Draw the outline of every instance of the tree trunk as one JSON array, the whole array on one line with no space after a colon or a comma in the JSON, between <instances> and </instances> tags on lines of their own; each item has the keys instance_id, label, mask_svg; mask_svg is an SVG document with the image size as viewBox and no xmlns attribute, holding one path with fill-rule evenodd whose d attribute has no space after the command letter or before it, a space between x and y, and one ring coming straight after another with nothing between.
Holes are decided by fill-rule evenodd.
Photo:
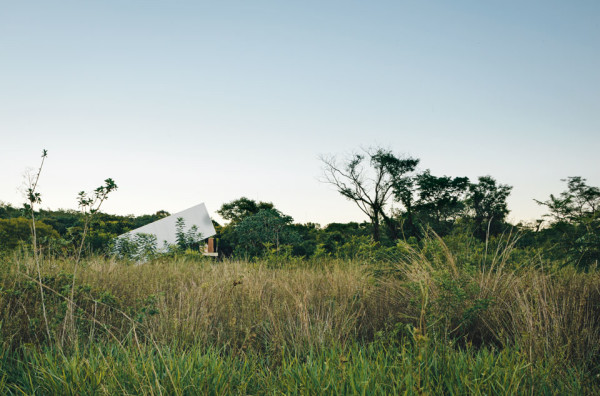
<instances>
[{"instance_id":1,"label":"tree trunk","mask_svg":"<svg viewBox=\"0 0 600 396\"><path fill-rule=\"evenodd\" d=\"M409 236L413 236L417 238L418 239L420 239L420 236L416 226L415 226L413 217L414 217L412 209L412 206L408 205L407 208L406 218L407 218L406 222L408 231L409 232Z\"/></svg>"},{"instance_id":2,"label":"tree trunk","mask_svg":"<svg viewBox=\"0 0 600 396\"><path fill-rule=\"evenodd\" d=\"M373 233L373 239L376 243L380 241L380 229L379 216L377 212L371 219L373 230L372 235Z\"/></svg>"},{"instance_id":3,"label":"tree trunk","mask_svg":"<svg viewBox=\"0 0 600 396\"><path fill-rule=\"evenodd\" d=\"M391 239L395 241L398 237L398 232L396 224L392 218L388 217L385 213L381 212L381 216L382 216L386 226L389 231L389 235Z\"/></svg>"}]
</instances>

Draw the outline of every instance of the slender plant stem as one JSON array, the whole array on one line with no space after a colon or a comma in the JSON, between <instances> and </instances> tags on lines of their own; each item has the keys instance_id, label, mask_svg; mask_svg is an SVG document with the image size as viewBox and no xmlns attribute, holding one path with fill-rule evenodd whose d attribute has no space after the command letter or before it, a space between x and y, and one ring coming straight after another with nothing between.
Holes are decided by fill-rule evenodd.
<instances>
[{"instance_id":1,"label":"slender plant stem","mask_svg":"<svg viewBox=\"0 0 600 396\"><path fill-rule=\"evenodd\" d=\"M47 155L47 151L43 149L42 160L34 181L33 182L29 181L28 196L31 214L32 225L31 227L32 231L34 258L36 264L42 308L43 315L47 334L49 342L51 339L51 334L50 332L46 309L44 291L42 285L42 281L40 263L40 258L38 253L37 240L37 232L35 222L34 205L39 199L35 194L40 175Z\"/></svg>"},{"instance_id":2,"label":"slender plant stem","mask_svg":"<svg viewBox=\"0 0 600 396\"><path fill-rule=\"evenodd\" d=\"M89 230L91 221L94 215L99 211L102 204L107 198L108 193L113 190L107 184L107 188L102 190L102 193L96 195L95 199L87 201L84 199L80 201L80 205L83 209L85 218L81 241L77 254L77 256L74 264L71 288L69 310L68 314L65 318L65 321L63 325L63 341L66 330L67 320L70 326L71 334L73 337L74 335L75 328L73 303L75 290L76 276L85 242L86 236Z\"/></svg>"}]
</instances>

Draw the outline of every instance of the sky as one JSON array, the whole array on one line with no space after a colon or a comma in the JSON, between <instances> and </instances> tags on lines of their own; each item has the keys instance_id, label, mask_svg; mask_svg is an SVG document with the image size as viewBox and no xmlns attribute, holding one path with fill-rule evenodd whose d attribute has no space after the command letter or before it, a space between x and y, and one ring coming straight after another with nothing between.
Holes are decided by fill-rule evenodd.
<instances>
[{"instance_id":1,"label":"sky","mask_svg":"<svg viewBox=\"0 0 600 396\"><path fill-rule=\"evenodd\" d=\"M514 187L508 201L511 221L534 220L546 212L533 199L543 200L564 190L566 176L582 176L593 186L600 186L600 3L596 1L252 1L12 1L0 0L0 201L20 206L24 172L39 165L42 149L49 150L38 187L44 208L77 209L77 192L91 190L112 177L119 187L101 208L108 213L141 215L163 210L177 212L204 201L211 215L224 203L243 196L272 203L298 222L328 223L367 220L358 208L321 180L320 154L343 157L362 148L383 147L421 160L419 170L430 169L435 176L489 176Z\"/></svg>"}]
</instances>

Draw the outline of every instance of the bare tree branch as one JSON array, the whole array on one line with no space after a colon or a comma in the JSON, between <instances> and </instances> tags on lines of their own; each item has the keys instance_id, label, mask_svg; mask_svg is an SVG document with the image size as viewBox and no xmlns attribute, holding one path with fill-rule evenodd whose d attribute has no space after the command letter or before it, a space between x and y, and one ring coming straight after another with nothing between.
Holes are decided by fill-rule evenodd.
<instances>
[{"instance_id":1,"label":"bare tree branch","mask_svg":"<svg viewBox=\"0 0 600 396\"><path fill-rule=\"evenodd\" d=\"M336 156L321 156L320 159L323 164L323 171L324 177L321 181L335 186L340 194L350 200L354 201L361 211L369 217L373 226L373 240L379 240L379 219L383 218L387 223L391 223L391 219L384 211L387 203L391 197L396 181L406 173L414 170L419 161L411 158L403 159L396 156L389 150L377 148L376 149L364 150L364 154L351 154L339 165ZM364 163L369 164L367 168Z\"/></svg>"}]
</instances>

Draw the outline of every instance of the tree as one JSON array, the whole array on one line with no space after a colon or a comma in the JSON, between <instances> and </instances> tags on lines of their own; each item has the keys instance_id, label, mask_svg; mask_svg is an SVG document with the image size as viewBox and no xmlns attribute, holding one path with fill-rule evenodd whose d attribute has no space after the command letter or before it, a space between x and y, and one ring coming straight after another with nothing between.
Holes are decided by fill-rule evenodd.
<instances>
[{"instance_id":1,"label":"tree","mask_svg":"<svg viewBox=\"0 0 600 396\"><path fill-rule=\"evenodd\" d=\"M546 232L554 241L551 250L558 251L567 257L568 261L572 262L577 267L586 269L600 260L600 188L586 185L586 179L576 176L561 180L567 183L567 190L561 193L558 197L551 194L549 200L543 201L534 200L539 204L545 206L549 209L550 213L544 216L551 218L550 232Z\"/></svg>"},{"instance_id":2,"label":"tree","mask_svg":"<svg viewBox=\"0 0 600 396\"><path fill-rule=\"evenodd\" d=\"M233 227L236 238L237 244L235 248L235 253L251 257L255 257L264 252L267 246L274 246L277 253L282 245L293 245L300 242L300 235L289 226L293 223L292 217L284 215L276 209L264 209L253 215L246 217Z\"/></svg>"},{"instance_id":3,"label":"tree","mask_svg":"<svg viewBox=\"0 0 600 396\"><path fill-rule=\"evenodd\" d=\"M340 247L355 239L372 236L372 228L370 224L366 222L362 223L350 222L348 223L331 223L321 230L316 237L317 244L328 254L336 254Z\"/></svg>"},{"instance_id":4,"label":"tree","mask_svg":"<svg viewBox=\"0 0 600 396\"><path fill-rule=\"evenodd\" d=\"M7 203L0 201L0 219L7 219L19 217L24 213L21 209L14 207L9 203Z\"/></svg>"},{"instance_id":5,"label":"tree","mask_svg":"<svg viewBox=\"0 0 600 396\"><path fill-rule=\"evenodd\" d=\"M402 230L404 237L408 233L409 236L417 236L419 232L415 223L414 216L414 210L415 200L414 196L415 184L415 179L412 177L402 177L395 181L393 188L393 193L395 200L401 203L405 209L403 213L401 209L397 211L396 216L401 218L402 226Z\"/></svg>"},{"instance_id":6,"label":"tree","mask_svg":"<svg viewBox=\"0 0 600 396\"><path fill-rule=\"evenodd\" d=\"M31 225L30 221L22 217L18 218L0 219L0 250L9 250L14 249L19 246L20 243L32 241ZM39 220L35 220L36 232L38 239L38 247L41 248L41 245L47 244L52 239L58 239L60 236L57 231L50 226Z\"/></svg>"},{"instance_id":7,"label":"tree","mask_svg":"<svg viewBox=\"0 0 600 396\"><path fill-rule=\"evenodd\" d=\"M401 158L389 150L381 148L366 150L360 154L354 154L345 159L342 164L338 164L336 157L320 157L323 164L324 182L334 185L340 194L350 200L354 201L361 211L367 215L372 225L372 236L375 242L381 239L380 224L382 219L394 235L395 229L392 218L386 212L386 205L396 190L400 191L401 187L406 183L406 175L414 170L419 163L419 159L409 158Z\"/></svg>"},{"instance_id":8,"label":"tree","mask_svg":"<svg viewBox=\"0 0 600 396\"><path fill-rule=\"evenodd\" d=\"M437 177L433 175L428 170L415 177L415 183L417 187L418 195L418 199L414 204L413 209L420 222L429 226L437 233L441 235L447 233L460 214L464 211L465 205L465 199L470 186L468 177L457 177L453 178L448 176Z\"/></svg>"},{"instance_id":9,"label":"tree","mask_svg":"<svg viewBox=\"0 0 600 396\"><path fill-rule=\"evenodd\" d=\"M489 235L495 234L499 232L504 224L504 220L509 212L506 201L512 189L512 186L498 184L494 178L490 176L483 176L478 178L478 183L470 185L467 202L473 217L475 228L474 232L477 237L483 240Z\"/></svg>"},{"instance_id":10,"label":"tree","mask_svg":"<svg viewBox=\"0 0 600 396\"><path fill-rule=\"evenodd\" d=\"M313 255L317 248L317 238L322 231L320 225L316 223L309 222L304 224L291 224L289 229L296 233L297 233L300 239L299 243L294 244L292 252L295 256L300 256L309 257Z\"/></svg>"},{"instance_id":11,"label":"tree","mask_svg":"<svg viewBox=\"0 0 600 396\"><path fill-rule=\"evenodd\" d=\"M259 211L267 209L274 209L274 204L260 201L258 202L245 197L238 198L239 199L223 204L217 212L222 218L231 222L232 223L238 223L247 217L258 213Z\"/></svg>"},{"instance_id":12,"label":"tree","mask_svg":"<svg viewBox=\"0 0 600 396\"><path fill-rule=\"evenodd\" d=\"M569 177L560 181L567 182L567 190L563 192L557 197L551 194L549 200L543 202L535 200L538 204L546 206L551 212L547 216L552 218L554 222L578 223L587 219L593 219L598 217L600 210L600 189L597 187L588 186L584 178L578 176L576 177Z\"/></svg>"},{"instance_id":13,"label":"tree","mask_svg":"<svg viewBox=\"0 0 600 396\"><path fill-rule=\"evenodd\" d=\"M219 241L219 253L226 256L233 254L236 247L239 243L238 238L239 234L235 230L237 224L241 223L245 219L256 214L262 210L275 210L273 203L252 200L246 197L240 198L223 204L217 212L221 217L230 222L227 225L215 227Z\"/></svg>"}]
</instances>

